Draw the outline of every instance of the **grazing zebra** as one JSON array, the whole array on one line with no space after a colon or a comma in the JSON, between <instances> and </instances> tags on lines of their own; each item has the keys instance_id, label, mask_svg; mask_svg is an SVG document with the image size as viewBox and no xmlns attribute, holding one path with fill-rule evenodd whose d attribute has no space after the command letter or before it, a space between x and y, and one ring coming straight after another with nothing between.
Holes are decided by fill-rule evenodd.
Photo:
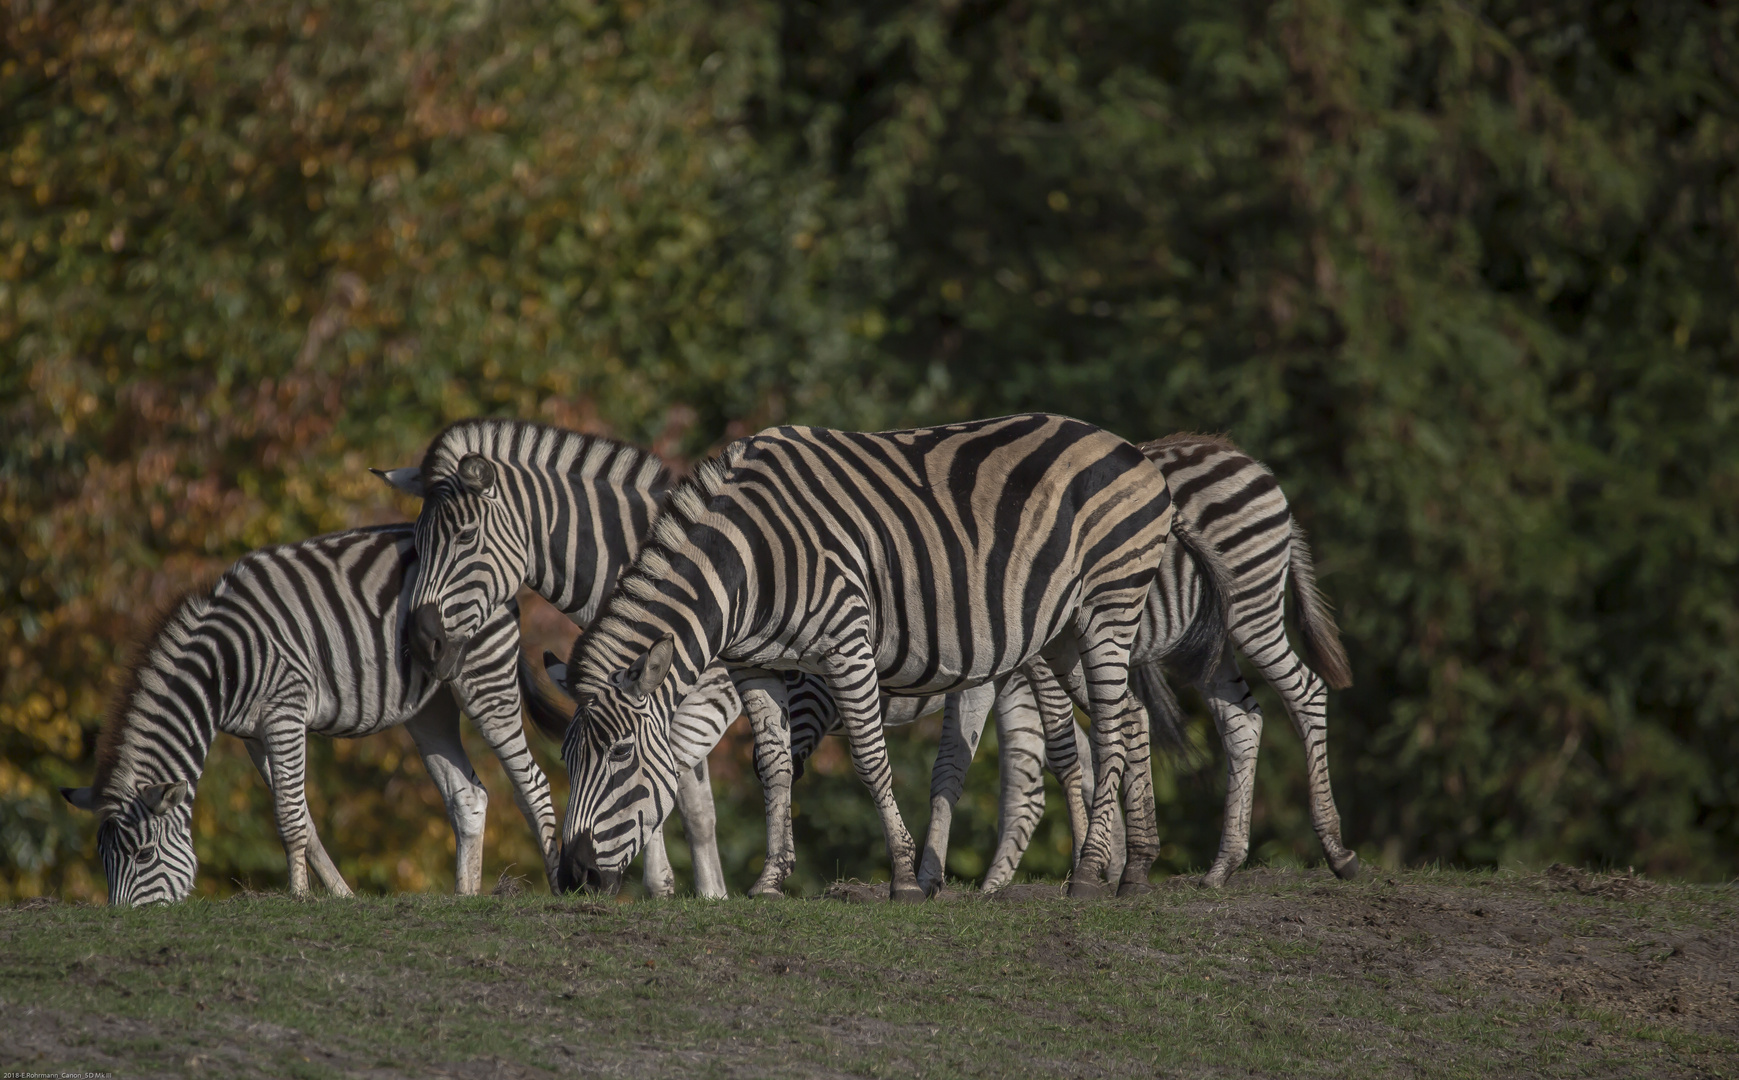
<instances>
[{"instance_id":1,"label":"grazing zebra","mask_svg":"<svg viewBox=\"0 0 1739 1080\"><path fill-rule=\"evenodd\" d=\"M885 827L895 899L919 899L912 841L892 797L878 686L895 695L920 696L1000 682L1031 660L1080 671L1094 719L1095 803L1073 893L1090 896L1107 859L1109 821L1120 786L1131 821L1124 889L1142 888L1157 849L1145 722L1129 693L1127 658L1172 518L1163 476L1125 441L1076 420L1033 414L928 429L872 434L786 426L740 441L673 491L668 508L592 629L577 642L568 677L579 703L562 750L572 780L560 869L563 883L615 889L622 872L670 809L677 770L669 740L669 716L717 659L742 668L800 670L825 676L848 735L858 776L870 787Z\"/></svg>"},{"instance_id":2,"label":"grazing zebra","mask_svg":"<svg viewBox=\"0 0 1739 1080\"><path fill-rule=\"evenodd\" d=\"M1230 575L1217 589L1230 598L1228 636L1275 688L1305 746L1312 820L1333 872L1347 880L1357 875L1359 860L1343 843L1326 763L1326 691L1351 685L1350 668L1332 616L1317 588L1309 547L1272 472L1225 438L1179 433L1139 447L1167 475L1180 535L1191 535L1201 557L1187 559L1169 548L1150 596L1132 656L1140 666L1138 679L1158 681L1142 701L1161 704L1154 722L1162 735L1182 719L1155 663L1166 656L1168 640L1196 621L1209 596L1203 589L1206 570ZM1226 750L1228 782L1221 846L1202 884L1217 888L1243 863L1248 851L1255 768L1263 720L1259 708L1226 642L1216 642L1210 671L1185 674L1201 688ZM1019 772L1019 754L1010 755L1010 738L1029 746L1039 737L1038 707L1003 711L999 703L999 752L1004 755L1003 817L998 850L983 885L987 891L1008 883L1043 810L1043 788L1032 765ZM984 720L969 713L961 729L945 726L937 765L952 757L962 777ZM1294 654L1285 630L1285 598L1289 582L1304 643L1321 671L1320 675ZM1057 708L1055 683L1033 687ZM1014 786L1007 781L1010 766L1017 768ZM931 835L946 844L946 828ZM937 860L945 865L945 846Z\"/></svg>"},{"instance_id":3,"label":"grazing zebra","mask_svg":"<svg viewBox=\"0 0 1739 1080\"><path fill-rule=\"evenodd\" d=\"M504 608L484 621L447 691L411 660L402 646L416 564L413 529L399 525L340 533L250 553L231 566L209 591L184 597L153 631L99 739L95 782L88 788L62 789L69 802L100 815L98 839L114 905L182 900L192 888L196 866L191 829L192 797L212 742L219 731L243 738L271 791L294 894L307 893L309 862L329 890L349 894L314 832L304 790L306 733L356 738L404 723L445 800L456 837L456 890L470 894L480 891L482 842L487 796L459 740L459 708L464 707L506 767L518 803L537 836L550 876L555 872L555 817L547 780L529 754L519 709L528 669L520 657L516 609Z\"/></svg>"}]
</instances>

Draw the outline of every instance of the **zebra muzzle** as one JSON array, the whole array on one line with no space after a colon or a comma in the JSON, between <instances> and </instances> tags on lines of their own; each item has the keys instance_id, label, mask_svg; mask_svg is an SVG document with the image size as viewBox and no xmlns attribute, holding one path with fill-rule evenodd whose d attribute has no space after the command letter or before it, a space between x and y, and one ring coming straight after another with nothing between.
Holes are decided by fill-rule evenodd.
<instances>
[{"instance_id":1,"label":"zebra muzzle","mask_svg":"<svg viewBox=\"0 0 1739 1080\"><path fill-rule=\"evenodd\" d=\"M557 888L562 892L585 891L613 895L619 891L622 877L620 871L607 871L598 867L596 851L588 835L581 833L563 845L562 855L557 874Z\"/></svg>"},{"instance_id":2,"label":"zebra muzzle","mask_svg":"<svg viewBox=\"0 0 1739 1080\"><path fill-rule=\"evenodd\" d=\"M449 680L457 673L464 651L462 644L455 642L447 635L438 606L431 602L419 606L411 615L411 647L413 658L439 680Z\"/></svg>"}]
</instances>

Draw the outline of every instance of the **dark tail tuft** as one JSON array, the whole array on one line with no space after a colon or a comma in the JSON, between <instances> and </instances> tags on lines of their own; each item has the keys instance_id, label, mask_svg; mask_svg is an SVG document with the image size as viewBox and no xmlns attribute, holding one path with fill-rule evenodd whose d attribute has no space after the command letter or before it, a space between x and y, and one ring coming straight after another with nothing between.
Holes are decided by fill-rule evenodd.
<instances>
[{"instance_id":1,"label":"dark tail tuft","mask_svg":"<svg viewBox=\"0 0 1739 1080\"><path fill-rule=\"evenodd\" d=\"M1157 748L1175 751L1187 747L1188 743L1185 727L1186 718L1158 662L1134 665L1130 669L1130 689L1147 712L1153 744Z\"/></svg>"},{"instance_id":2,"label":"dark tail tuft","mask_svg":"<svg viewBox=\"0 0 1739 1080\"><path fill-rule=\"evenodd\" d=\"M523 702L537 728L552 739L559 740L563 738L573 714L573 705L570 700L565 708L546 696L536 681L534 671L522 648L518 657L518 676Z\"/></svg>"},{"instance_id":3,"label":"dark tail tuft","mask_svg":"<svg viewBox=\"0 0 1739 1080\"><path fill-rule=\"evenodd\" d=\"M1344 689L1352 685L1350 664L1339 635L1339 631L1328 602L1317 587L1310 549L1302 526L1294 519L1292 526L1290 557L1291 579L1299 624L1314 668L1331 689Z\"/></svg>"}]
</instances>

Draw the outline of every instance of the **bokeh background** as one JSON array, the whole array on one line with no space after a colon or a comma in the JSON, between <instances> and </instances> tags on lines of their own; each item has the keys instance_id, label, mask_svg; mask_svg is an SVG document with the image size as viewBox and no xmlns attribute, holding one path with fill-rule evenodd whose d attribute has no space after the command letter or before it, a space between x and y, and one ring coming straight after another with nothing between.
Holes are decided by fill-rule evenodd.
<instances>
[{"instance_id":1,"label":"bokeh background","mask_svg":"<svg viewBox=\"0 0 1739 1080\"><path fill-rule=\"evenodd\" d=\"M92 828L54 789L87 781L103 708L154 613L252 547L415 514L364 471L411 462L444 422L476 414L524 416L643 442L680 464L773 421L883 428L1041 408L1081 415L1138 440L1182 429L1225 432L1274 467L1315 543L1322 583L1338 607L1357 683L1331 700L1331 761L1348 838L1371 865L1581 862L1708 880L1739 870L1739 7L1684 2L841 0L729 3L559 0L2 0L0 16L0 896L102 894ZM311 795L326 842L353 884L371 890L450 889L452 840L437 798L402 732L355 742L314 741ZM196 801L203 892L279 885L285 873L264 790L235 742L218 743ZM801 889L882 872L880 829L843 753L832 747L797 786ZM1296 737L1268 696L1253 859L1315 860ZM1204 766L1160 763L1165 870L1204 866L1215 849L1222 780L1214 754ZM739 889L761 865L761 799L739 734L713 757L727 867ZM492 791L487 871L540 876L534 848L487 750L473 754ZM958 820L952 870L968 880L984 869L995 827L995 758L982 754ZM892 736L908 822L923 828L933 724ZM1061 874L1068 835L1053 813L1023 870ZM572 636L551 611L527 605L534 648Z\"/></svg>"}]
</instances>

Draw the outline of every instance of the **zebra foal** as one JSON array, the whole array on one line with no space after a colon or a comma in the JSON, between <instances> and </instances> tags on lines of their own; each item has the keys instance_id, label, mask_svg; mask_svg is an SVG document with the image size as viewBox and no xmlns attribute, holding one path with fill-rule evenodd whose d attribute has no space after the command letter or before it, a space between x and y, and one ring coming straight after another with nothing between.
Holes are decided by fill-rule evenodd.
<instances>
[{"instance_id":1,"label":"zebra foal","mask_svg":"<svg viewBox=\"0 0 1739 1080\"><path fill-rule=\"evenodd\" d=\"M525 743L520 707L528 670L520 656L516 609L504 608L485 620L448 690L411 661L402 645L417 562L410 525L350 531L250 553L231 566L210 590L189 595L173 607L149 638L99 738L95 781L89 787L62 790L71 804L99 814L98 842L113 905L173 902L189 895L197 867L190 826L193 796L211 744L220 731L243 739L272 794L293 894L307 893L309 864L331 892L350 893L315 834L304 795L306 736L362 737L403 723L446 802L456 837L456 890L479 892L486 795L459 740L459 708L469 713L507 769L518 805L533 828L552 880L555 875L555 816L547 782Z\"/></svg>"},{"instance_id":2,"label":"zebra foal","mask_svg":"<svg viewBox=\"0 0 1739 1080\"><path fill-rule=\"evenodd\" d=\"M715 661L750 669L794 669L823 676L844 721L858 775L870 787L885 829L895 899L919 899L912 841L892 797L891 774L881 733L880 691L918 697L1000 682L1032 660L1081 671L1093 717L1098 783L1076 893L1089 893L1109 854L1106 833L1121 786L1132 823L1126 887L1142 886L1156 850L1146 726L1129 699L1127 661L1145 595L1169 533L1171 509L1162 475L1125 441L1077 420L1034 414L926 429L872 434L786 427L741 440L673 491L668 509L567 667L578 705L562 749L571 780L560 873L563 883L615 889L623 870L671 808L676 769L669 738L671 713Z\"/></svg>"}]
</instances>

